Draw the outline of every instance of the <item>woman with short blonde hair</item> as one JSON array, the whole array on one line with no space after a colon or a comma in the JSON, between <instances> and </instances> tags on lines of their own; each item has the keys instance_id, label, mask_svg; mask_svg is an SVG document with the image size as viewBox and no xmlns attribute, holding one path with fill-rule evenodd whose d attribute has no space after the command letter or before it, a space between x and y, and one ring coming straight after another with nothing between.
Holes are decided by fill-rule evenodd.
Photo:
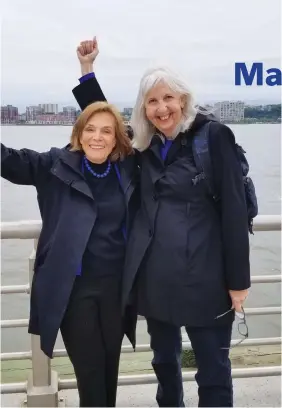
<instances>
[{"instance_id":1,"label":"woman with short blonde hair","mask_svg":"<svg viewBox=\"0 0 282 408\"><path fill-rule=\"evenodd\" d=\"M115 107L105 102L98 102L90 105L79 116L73 128L70 143L65 149L53 148L46 152L40 153L27 149L18 150L1 145L2 153L1 165L3 178L15 184L32 185L36 187L42 222L42 228L37 248L31 294L29 333L40 335L42 351L52 359L54 346L59 328L76 376L81 407L115 407L119 360L124 331L135 347L135 332L126 330L121 311L121 284L125 257L126 243L130 234L133 217L138 208L139 198L137 185L138 181L138 168L130 141L126 134L122 117Z\"/></svg>"},{"instance_id":2,"label":"woman with short blonde hair","mask_svg":"<svg viewBox=\"0 0 282 408\"><path fill-rule=\"evenodd\" d=\"M114 117L115 121L115 134L116 144L114 148L109 157L111 161L123 160L127 156L134 153L134 152L127 134L123 119L120 113L115 106L106 102L95 102L97 103L90 104L79 116L74 124L72 132L70 141L71 147L70 151L82 151L82 145L80 139L83 131L86 125L90 118L97 113L109 113Z\"/></svg>"}]
</instances>

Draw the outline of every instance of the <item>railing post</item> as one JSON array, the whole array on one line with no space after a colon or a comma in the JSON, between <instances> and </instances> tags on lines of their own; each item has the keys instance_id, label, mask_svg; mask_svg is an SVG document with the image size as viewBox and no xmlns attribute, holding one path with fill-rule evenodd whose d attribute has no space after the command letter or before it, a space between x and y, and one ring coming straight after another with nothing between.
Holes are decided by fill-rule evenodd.
<instances>
[{"instance_id":1,"label":"railing post","mask_svg":"<svg viewBox=\"0 0 282 408\"><path fill-rule=\"evenodd\" d=\"M50 360L42 351L40 345L40 337L36 335L31 335L32 365L32 372L28 378L27 389L27 407L58 407L58 376L57 372L51 370ZM37 247L37 240L34 240L34 249L29 259L29 271L30 287L32 283L36 245Z\"/></svg>"}]
</instances>

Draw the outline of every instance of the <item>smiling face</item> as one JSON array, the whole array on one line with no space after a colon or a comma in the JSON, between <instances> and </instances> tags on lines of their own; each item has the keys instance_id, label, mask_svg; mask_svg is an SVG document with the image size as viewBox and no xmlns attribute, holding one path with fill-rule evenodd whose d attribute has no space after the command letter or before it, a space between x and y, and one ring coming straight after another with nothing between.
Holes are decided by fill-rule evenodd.
<instances>
[{"instance_id":1,"label":"smiling face","mask_svg":"<svg viewBox=\"0 0 282 408\"><path fill-rule=\"evenodd\" d=\"M89 119L84 128L81 135L80 140L81 145L84 152L87 158L90 162L99 164L105 162L109 156L112 152L116 144L115 125L115 118L111 113L107 112L97 112Z\"/></svg>"},{"instance_id":2,"label":"smiling face","mask_svg":"<svg viewBox=\"0 0 282 408\"><path fill-rule=\"evenodd\" d=\"M166 83L160 82L149 91L146 96L145 101L145 108L147 119L159 130L166 136L171 136L176 127L180 122L182 118L182 110L184 106L184 97L179 93L171 90L171 89Z\"/></svg>"}]
</instances>

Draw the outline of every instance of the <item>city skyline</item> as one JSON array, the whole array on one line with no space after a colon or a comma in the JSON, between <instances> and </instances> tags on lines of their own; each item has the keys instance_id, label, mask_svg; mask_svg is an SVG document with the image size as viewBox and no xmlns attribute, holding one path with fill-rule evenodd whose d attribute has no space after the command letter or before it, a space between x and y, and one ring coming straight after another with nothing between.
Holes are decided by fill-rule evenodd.
<instances>
[{"instance_id":1,"label":"city skyline","mask_svg":"<svg viewBox=\"0 0 282 408\"><path fill-rule=\"evenodd\" d=\"M45 104L47 103L33 106L26 106L26 113L19 113L18 108L12 105L1 106L1 124L16 124L45 125L73 125L80 114L81 111L72 106L64 106L60 111L57 104ZM261 120L268 122L277 123L281 122L281 104L255 105L248 105L241 101L228 100L230 101L221 101L211 105L204 105L202 106L215 115L220 122L246 123L257 122ZM124 107L120 112L123 117L124 122L128 124L130 121L133 109L132 107Z\"/></svg>"},{"instance_id":2,"label":"city skyline","mask_svg":"<svg viewBox=\"0 0 282 408\"><path fill-rule=\"evenodd\" d=\"M199 104L202 106L214 106L219 103L229 102L242 102L246 106L263 106L281 104L281 100L275 101L277 100L249 100L251 101L240 99L223 99L221 100L206 101ZM80 111L80 108L77 103L69 104L64 104L56 102L50 103L52 102L48 102L43 104L42 103L32 104L21 104L22 108L14 103L7 104L3 104L0 106L8 106L8 105L16 107L19 109L19 114L25 113L28 107L38 107L41 105L58 105L58 113L63 111L64 108L72 108L77 110L75 111ZM134 103L130 104L130 103L121 103L115 103L120 109L122 111L128 109L133 109Z\"/></svg>"},{"instance_id":3,"label":"city skyline","mask_svg":"<svg viewBox=\"0 0 282 408\"><path fill-rule=\"evenodd\" d=\"M278 97L274 97L256 98L251 99L247 98L246 99L240 98L234 98L230 97L219 99L212 98L208 99L196 101L196 103L202 106L205 105L214 105L217 103L227 101L242 101L246 105L251 105L255 106L275 104L281 104L282 97L278 95ZM67 102L57 102L55 99L52 103L50 100L47 104L57 104L59 110L66 106L71 106L79 110L81 109L74 99ZM119 100L117 101L113 101L109 100L109 103L111 103L118 107L121 110L128 107L133 107L135 103L134 99L131 101L123 101ZM27 106L36 106L41 104L38 102L27 104L24 102L18 104L18 109L24 111ZM2 105L15 105L15 103L4 103L2 98Z\"/></svg>"},{"instance_id":4,"label":"city skyline","mask_svg":"<svg viewBox=\"0 0 282 408\"><path fill-rule=\"evenodd\" d=\"M43 103L45 104L31 105L33 106L27 105L24 113L20 113L18 107L11 105L1 106L1 124L9 124L14 123L19 124L23 123L30 124L74 124L81 111L72 106L63 106L61 111L58 107L58 104L49 104Z\"/></svg>"}]
</instances>

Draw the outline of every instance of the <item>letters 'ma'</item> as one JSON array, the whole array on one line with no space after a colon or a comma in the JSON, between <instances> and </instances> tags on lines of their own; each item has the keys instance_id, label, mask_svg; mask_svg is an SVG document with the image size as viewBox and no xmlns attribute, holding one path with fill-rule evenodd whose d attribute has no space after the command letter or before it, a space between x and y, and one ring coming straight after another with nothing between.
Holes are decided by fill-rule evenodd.
<instances>
[{"instance_id":1,"label":"letters 'ma'","mask_svg":"<svg viewBox=\"0 0 282 408\"><path fill-rule=\"evenodd\" d=\"M259 62L253 63L249 73L245 63L239 62L241 63L235 63L235 85L241 85L241 79L243 78L245 85L251 86L253 83L256 76L256 85L263 85L264 74L263 69L263 63ZM265 79L265 84L269 86L273 86L277 85L281 86L281 70L277 68L271 68L266 70L266 74L268 74Z\"/></svg>"}]
</instances>

